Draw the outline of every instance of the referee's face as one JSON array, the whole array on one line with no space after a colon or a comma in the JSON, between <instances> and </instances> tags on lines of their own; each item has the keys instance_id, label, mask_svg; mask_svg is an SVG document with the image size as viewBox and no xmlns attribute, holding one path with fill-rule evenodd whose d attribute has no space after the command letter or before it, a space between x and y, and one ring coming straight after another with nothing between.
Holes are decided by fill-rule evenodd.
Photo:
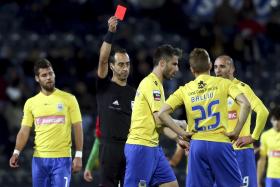
<instances>
[{"instance_id":1,"label":"referee's face","mask_svg":"<svg viewBox=\"0 0 280 187\"><path fill-rule=\"evenodd\" d=\"M50 92L54 90L55 84L55 75L53 70L52 67L47 67L49 68L41 68L40 67L38 76L35 77L36 81L39 83L41 88L45 90Z\"/></svg>"},{"instance_id":2,"label":"referee's face","mask_svg":"<svg viewBox=\"0 0 280 187\"><path fill-rule=\"evenodd\" d=\"M114 57L115 62L111 64L111 68L113 72L113 76L115 76L118 80L122 81L126 81L128 77L130 70L130 61L129 57L127 53L116 53Z\"/></svg>"}]
</instances>

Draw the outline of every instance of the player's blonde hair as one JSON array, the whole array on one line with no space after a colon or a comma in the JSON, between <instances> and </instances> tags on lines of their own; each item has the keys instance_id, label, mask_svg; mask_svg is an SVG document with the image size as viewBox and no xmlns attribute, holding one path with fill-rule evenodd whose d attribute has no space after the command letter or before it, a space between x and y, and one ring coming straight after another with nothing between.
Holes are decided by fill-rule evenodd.
<instances>
[{"instance_id":1,"label":"player's blonde hair","mask_svg":"<svg viewBox=\"0 0 280 187\"><path fill-rule=\"evenodd\" d=\"M211 67L209 54L208 53L205 49L201 48L196 48L192 50L189 56L189 60L190 66L193 70L194 72L199 73L203 73L209 71Z\"/></svg>"}]
</instances>

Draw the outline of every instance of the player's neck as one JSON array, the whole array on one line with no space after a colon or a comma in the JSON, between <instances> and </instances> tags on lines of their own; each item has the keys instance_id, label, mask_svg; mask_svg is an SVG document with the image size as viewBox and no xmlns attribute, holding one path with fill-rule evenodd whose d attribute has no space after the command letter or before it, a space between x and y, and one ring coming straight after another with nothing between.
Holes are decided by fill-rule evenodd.
<instances>
[{"instance_id":1,"label":"player's neck","mask_svg":"<svg viewBox=\"0 0 280 187\"><path fill-rule=\"evenodd\" d=\"M41 88L41 92L45 95L48 96L52 94L56 89L55 87L53 90L49 91L45 89Z\"/></svg>"},{"instance_id":2,"label":"player's neck","mask_svg":"<svg viewBox=\"0 0 280 187\"><path fill-rule=\"evenodd\" d=\"M230 81L231 80L234 80L236 78L233 76L229 76Z\"/></svg>"},{"instance_id":3,"label":"player's neck","mask_svg":"<svg viewBox=\"0 0 280 187\"><path fill-rule=\"evenodd\" d=\"M273 127L275 131L280 132L280 127L279 129L276 125L276 127Z\"/></svg>"},{"instance_id":4,"label":"player's neck","mask_svg":"<svg viewBox=\"0 0 280 187\"><path fill-rule=\"evenodd\" d=\"M196 78L201 75L210 75L210 72L208 70L207 72L199 73L194 73L195 78Z\"/></svg>"},{"instance_id":5,"label":"player's neck","mask_svg":"<svg viewBox=\"0 0 280 187\"><path fill-rule=\"evenodd\" d=\"M126 86L127 82L127 80L120 80L113 76L111 80L113 82L119 85L120 86Z\"/></svg>"},{"instance_id":6,"label":"player's neck","mask_svg":"<svg viewBox=\"0 0 280 187\"><path fill-rule=\"evenodd\" d=\"M161 82L162 84L163 82L163 74L160 70L158 66L154 68L152 72L153 73L156 75Z\"/></svg>"}]
</instances>

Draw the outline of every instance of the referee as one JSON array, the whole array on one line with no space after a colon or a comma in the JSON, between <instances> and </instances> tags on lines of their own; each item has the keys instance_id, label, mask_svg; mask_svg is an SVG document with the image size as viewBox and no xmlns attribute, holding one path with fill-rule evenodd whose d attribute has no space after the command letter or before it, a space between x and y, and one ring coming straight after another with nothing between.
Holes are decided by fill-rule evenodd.
<instances>
[{"instance_id":1,"label":"referee","mask_svg":"<svg viewBox=\"0 0 280 187\"><path fill-rule=\"evenodd\" d=\"M100 119L100 123L101 133L99 154L100 164L101 180L99 186L102 187L117 187L119 183L123 186L126 162L125 163L124 148L130 126L131 115L134 97L135 97L136 90L127 84L127 80L130 70L130 61L129 56L124 49L116 49L109 60L112 45L112 41L116 31L117 25L117 17L111 17L108 21L108 31L105 36L104 41L101 47L98 67L97 88L97 98L98 112ZM92 179L91 171L86 170L84 174L86 181L91 181ZM113 73L111 79L108 75L108 70L109 66Z\"/></svg>"}]
</instances>

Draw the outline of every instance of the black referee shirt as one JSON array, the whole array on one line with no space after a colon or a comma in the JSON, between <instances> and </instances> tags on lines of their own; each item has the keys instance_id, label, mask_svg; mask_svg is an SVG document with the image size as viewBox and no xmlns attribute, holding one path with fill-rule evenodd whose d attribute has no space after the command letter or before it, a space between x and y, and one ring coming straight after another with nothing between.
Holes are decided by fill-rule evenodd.
<instances>
[{"instance_id":1,"label":"black referee shirt","mask_svg":"<svg viewBox=\"0 0 280 187\"><path fill-rule=\"evenodd\" d=\"M97 78L97 98L98 112L100 119L101 137L101 141L120 142L124 143L127 139L128 132L130 127L132 108L136 91L134 88L128 85L124 86L121 86L113 82L107 77L103 79Z\"/></svg>"}]
</instances>

